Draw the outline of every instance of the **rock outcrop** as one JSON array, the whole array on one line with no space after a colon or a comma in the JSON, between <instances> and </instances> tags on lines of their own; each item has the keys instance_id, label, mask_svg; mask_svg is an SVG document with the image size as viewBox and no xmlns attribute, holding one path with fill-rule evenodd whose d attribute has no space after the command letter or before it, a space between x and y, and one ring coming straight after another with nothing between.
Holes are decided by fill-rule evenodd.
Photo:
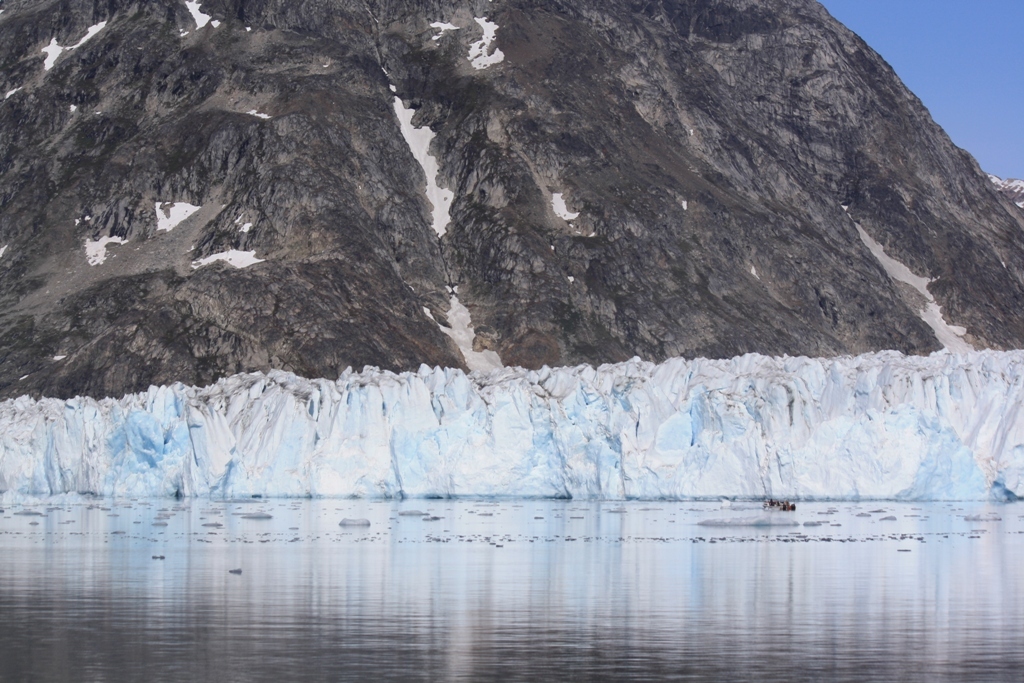
<instances>
[{"instance_id":1,"label":"rock outcrop","mask_svg":"<svg viewBox=\"0 0 1024 683\"><path fill-rule=\"evenodd\" d=\"M829 355L888 349L921 354L941 347L920 290L891 275L858 230L922 283L945 324L973 348L1016 349L1024 340L1024 216L948 138L882 59L812 0L531 1L285 0L6 0L0 19L0 217L0 395L117 395L175 381L201 385L231 373L279 368L312 377L335 377L348 366L405 370L425 364L466 368L467 357L525 366L757 353ZM408 141L424 140L436 167L418 162ZM404 129L398 113L416 111Z\"/></svg>"}]
</instances>

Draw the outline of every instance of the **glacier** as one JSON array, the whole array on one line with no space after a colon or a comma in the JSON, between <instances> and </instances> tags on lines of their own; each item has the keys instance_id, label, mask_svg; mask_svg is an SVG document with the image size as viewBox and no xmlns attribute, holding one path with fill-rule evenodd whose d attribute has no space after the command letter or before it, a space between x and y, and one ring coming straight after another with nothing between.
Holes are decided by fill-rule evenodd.
<instances>
[{"instance_id":1,"label":"glacier","mask_svg":"<svg viewBox=\"0 0 1024 683\"><path fill-rule=\"evenodd\" d=\"M621 499L780 498L790 499L1015 500L1024 494L1024 351L957 353L943 351L924 358L887 352L828 359L750 355L725 360L675 359L656 364L635 359L621 364L536 370L501 368L486 373L425 367L401 375L372 368L346 372L337 380L309 380L278 371L231 376L209 387L163 386L119 399L12 399L0 403L0 500L78 494L118 497L210 497L220 499L263 497L493 497Z\"/></svg>"}]
</instances>

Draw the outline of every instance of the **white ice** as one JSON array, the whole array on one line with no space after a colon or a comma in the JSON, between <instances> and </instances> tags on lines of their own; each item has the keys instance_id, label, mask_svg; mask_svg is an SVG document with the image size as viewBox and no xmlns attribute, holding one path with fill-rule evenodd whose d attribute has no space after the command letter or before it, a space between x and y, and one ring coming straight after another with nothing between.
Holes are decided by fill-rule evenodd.
<instances>
[{"instance_id":1,"label":"white ice","mask_svg":"<svg viewBox=\"0 0 1024 683\"><path fill-rule=\"evenodd\" d=\"M440 188L437 183L438 167L437 160L429 152L430 145L435 136L428 126L416 127L411 123L415 112L412 108L405 108L401 100L396 96L394 100L394 108L400 123L401 132L414 156L422 168L426 177L427 184L426 195L432 206L432 226L439 238L445 234L450 218L450 207L455 195L452 191Z\"/></svg>"},{"instance_id":2,"label":"white ice","mask_svg":"<svg viewBox=\"0 0 1024 683\"><path fill-rule=\"evenodd\" d=\"M431 27L440 30L437 34L432 37L432 41L437 41L443 36L445 32L450 31L459 30L460 27L449 23L441 22L434 22L430 24Z\"/></svg>"},{"instance_id":3,"label":"white ice","mask_svg":"<svg viewBox=\"0 0 1024 683\"><path fill-rule=\"evenodd\" d=\"M64 48L59 45L56 38L52 38L50 44L43 48L42 52L47 55L44 61L44 70L48 71L48 70L52 69Z\"/></svg>"},{"instance_id":4,"label":"white ice","mask_svg":"<svg viewBox=\"0 0 1024 683\"><path fill-rule=\"evenodd\" d=\"M858 224L857 229L861 239L892 279L909 285L919 292L926 300L926 308L919 312L920 318L932 328L939 342L948 350L959 353L969 352L974 349L963 337L967 332L966 328L949 324L943 317L941 309L927 287L931 280L914 274L907 266L887 255L880 244L872 239Z\"/></svg>"},{"instance_id":5,"label":"white ice","mask_svg":"<svg viewBox=\"0 0 1024 683\"><path fill-rule=\"evenodd\" d=\"M81 492L112 496L306 496L417 497L486 496L657 499L772 497L778 499L1002 500L1024 496L1024 352L980 352L913 357L887 352L831 359L770 358L752 354L727 360L670 360L658 365L637 360L607 366L528 370L510 368L469 376L458 370L421 367L418 372L347 371L337 380L307 380L279 371L232 376L204 389L175 384L116 399L12 399L0 403L0 490L5 498Z\"/></svg>"},{"instance_id":6,"label":"white ice","mask_svg":"<svg viewBox=\"0 0 1024 683\"><path fill-rule=\"evenodd\" d=\"M4 99L8 99L15 94L21 90L22 90L22 87L18 87L11 90L6 93Z\"/></svg>"},{"instance_id":7,"label":"white ice","mask_svg":"<svg viewBox=\"0 0 1024 683\"><path fill-rule=\"evenodd\" d=\"M9 245L4 245L0 250L0 258L2 258L8 248Z\"/></svg>"},{"instance_id":8,"label":"white ice","mask_svg":"<svg viewBox=\"0 0 1024 683\"><path fill-rule=\"evenodd\" d=\"M579 212L574 213L569 211L563 197L563 193L553 193L551 200L552 207L555 213L561 218L567 221L573 220L579 217Z\"/></svg>"},{"instance_id":9,"label":"white ice","mask_svg":"<svg viewBox=\"0 0 1024 683\"><path fill-rule=\"evenodd\" d=\"M496 48L489 56L488 51L495 38L499 26L495 23L489 21L485 18L475 18L476 22L481 26L483 33L481 40L475 42L470 45L468 59L476 70L481 70L503 61L504 56L501 50Z\"/></svg>"},{"instance_id":10,"label":"white ice","mask_svg":"<svg viewBox=\"0 0 1024 683\"><path fill-rule=\"evenodd\" d=\"M251 115L262 119L267 120L271 118L271 116L264 113L262 113L255 109L254 109L247 112L248 115Z\"/></svg>"},{"instance_id":11,"label":"white ice","mask_svg":"<svg viewBox=\"0 0 1024 683\"><path fill-rule=\"evenodd\" d=\"M200 210L201 207L192 205L184 202L158 202L155 206L157 218L157 231L171 231L181 223Z\"/></svg>"},{"instance_id":12,"label":"white ice","mask_svg":"<svg viewBox=\"0 0 1024 683\"><path fill-rule=\"evenodd\" d=\"M57 60L63 51L77 49L105 28L108 23L104 21L92 26L88 28L84 37L78 41L75 45L67 47L62 47L57 43L57 39L53 38L48 46L43 48L42 52L48 56L44 61L44 70L48 71L53 68Z\"/></svg>"},{"instance_id":13,"label":"white ice","mask_svg":"<svg viewBox=\"0 0 1024 683\"><path fill-rule=\"evenodd\" d=\"M210 21L211 16L200 12L201 2L192 2L186 1L185 4L197 25L197 30L202 28Z\"/></svg>"},{"instance_id":14,"label":"white ice","mask_svg":"<svg viewBox=\"0 0 1024 683\"><path fill-rule=\"evenodd\" d=\"M74 45L67 48L68 50L77 49L105 28L108 22L104 21L92 26L88 28L85 36Z\"/></svg>"},{"instance_id":15,"label":"white ice","mask_svg":"<svg viewBox=\"0 0 1024 683\"><path fill-rule=\"evenodd\" d=\"M192 262L192 268L197 269L209 265L218 261L223 261L236 268L245 268L265 261L265 259L260 259L256 258L255 251L241 251L232 249L224 252L217 253L207 257Z\"/></svg>"},{"instance_id":16,"label":"white ice","mask_svg":"<svg viewBox=\"0 0 1024 683\"><path fill-rule=\"evenodd\" d=\"M452 294L450 300L450 309L447 317L451 327L439 326L441 331L453 339L460 350L470 370L485 372L503 367L500 357L496 352L489 350L478 352L473 350L473 344L475 337L475 332L472 326L470 312L459 300L456 294Z\"/></svg>"},{"instance_id":17,"label":"white ice","mask_svg":"<svg viewBox=\"0 0 1024 683\"><path fill-rule=\"evenodd\" d=\"M96 266L105 262L106 258L106 249L108 244L117 244L122 245L128 242L125 238L115 237L102 237L96 241L86 240L85 245L85 250L88 264L91 266Z\"/></svg>"}]
</instances>

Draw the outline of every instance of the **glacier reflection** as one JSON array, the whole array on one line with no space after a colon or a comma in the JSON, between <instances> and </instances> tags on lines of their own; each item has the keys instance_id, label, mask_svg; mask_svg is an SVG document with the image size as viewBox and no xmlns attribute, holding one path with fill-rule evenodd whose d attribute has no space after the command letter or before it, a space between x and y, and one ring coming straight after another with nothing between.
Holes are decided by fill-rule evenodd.
<instances>
[{"instance_id":1,"label":"glacier reflection","mask_svg":"<svg viewBox=\"0 0 1024 683\"><path fill-rule=\"evenodd\" d=\"M0 610L7 624L0 632L0 677L4 680L484 680L665 680L1018 680L1024 659L1024 579L1021 574L1024 505L806 503L788 517L820 527L701 527L701 520L750 518L748 507L703 503L619 503L544 501L332 501L174 502L157 501L95 502L6 509L0 520ZM343 517L366 517L369 529L339 528ZM258 509L273 516L268 521L241 517ZM415 508L441 519L397 515ZM15 515L31 509L44 517Z\"/></svg>"}]
</instances>

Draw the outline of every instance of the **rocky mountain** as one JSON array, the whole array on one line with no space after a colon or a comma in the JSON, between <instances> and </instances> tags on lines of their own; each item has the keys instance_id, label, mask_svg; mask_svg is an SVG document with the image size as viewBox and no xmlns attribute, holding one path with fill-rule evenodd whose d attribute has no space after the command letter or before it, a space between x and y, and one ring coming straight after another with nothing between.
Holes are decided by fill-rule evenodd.
<instances>
[{"instance_id":1,"label":"rocky mountain","mask_svg":"<svg viewBox=\"0 0 1024 683\"><path fill-rule=\"evenodd\" d=\"M996 176L990 174L989 177L1000 193L1021 208L1024 208L1024 180L1014 179L1002 179Z\"/></svg>"},{"instance_id":2,"label":"rocky mountain","mask_svg":"<svg viewBox=\"0 0 1024 683\"><path fill-rule=\"evenodd\" d=\"M747 353L829 355L889 349L921 354L941 348L1018 348L1024 341L1024 215L992 185L969 154L955 147L882 59L811 0L224 0L3 0L0 20L0 212L0 395L114 395L178 381L199 385L235 372L279 368L311 377L336 377L345 367L548 365Z\"/></svg>"}]
</instances>

